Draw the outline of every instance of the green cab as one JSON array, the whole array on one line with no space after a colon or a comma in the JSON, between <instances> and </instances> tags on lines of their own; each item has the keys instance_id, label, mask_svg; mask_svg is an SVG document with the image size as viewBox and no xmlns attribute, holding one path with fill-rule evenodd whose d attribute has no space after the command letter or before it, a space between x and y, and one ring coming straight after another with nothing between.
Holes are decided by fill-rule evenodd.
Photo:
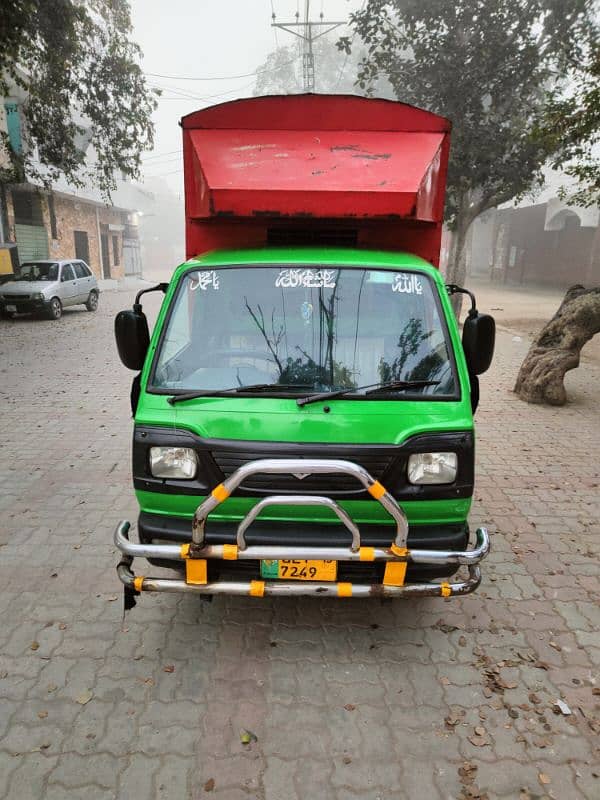
<instances>
[{"instance_id":1,"label":"green cab","mask_svg":"<svg viewBox=\"0 0 600 800\"><path fill-rule=\"evenodd\" d=\"M137 526L138 542L129 541L129 523L120 523L114 538L123 555L118 574L131 595L139 591L193 591L205 596L217 594L313 594L345 597L464 594L475 589L480 579L479 563L490 547L486 529L478 529L471 549L468 517L474 486L474 411L478 402L478 375L488 367L493 353L494 321L471 306L461 336L450 301L450 291L438 270L415 254L358 249L308 246L213 251L179 266L171 279L151 336L139 295L132 311L121 312L114 324L122 362L138 371L133 386L133 482L140 510ZM164 567L179 569L181 577L136 577L131 564L135 557L147 558L159 571ZM466 578L449 580L462 564L469 570Z\"/></svg>"}]
</instances>

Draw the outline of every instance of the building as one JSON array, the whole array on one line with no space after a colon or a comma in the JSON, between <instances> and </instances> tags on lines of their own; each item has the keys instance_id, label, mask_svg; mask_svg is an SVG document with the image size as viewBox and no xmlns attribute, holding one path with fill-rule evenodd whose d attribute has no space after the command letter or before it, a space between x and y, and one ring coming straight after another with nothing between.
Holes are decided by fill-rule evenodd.
<instances>
[{"instance_id":1,"label":"building","mask_svg":"<svg viewBox=\"0 0 600 800\"><path fill-rule=\"evenodd\" d=\"M503 284L565 288L577 283L589 286L600 284L600 210L595 207L585 208L568 205L556 195L561 176L551 173L546 187L537 202L490 210L477 219L472 227L467 253L467 271L470 275Z\"/></svg>"},{"instance_id":2,"label":"building","mask_svg":"<svg viewBox=\"0 0 600 800\"><path fill-rule=\"evenodd\" d=\"M120 279L126 274L125 263L127 248L131 249L131 240L135 240L134 250L140 251L136 225L130 221L137 216L134 212L84 199L60 192L46 193L31 185L20 185L7 188L5 192L6 211L5 230L6 241L16 242L20 261L54 258L60 259L80 258L88 263L99 279ZM134 257L131 273L141 273L140 259Z\"/></svg>"},{"instance_id":3,"label":"building","mask_svg":"<svg viewBox=\"0 0 600 800\"><path fill-rule=\"evenodd\" d=\"M112 204L106 204L98 191L92 188L78 189L60 178L49 191L29 183L14 185L0 185L0 242L16 243L20 262L33 259L63 258L80 258L86 261L99 279L110 280L131 276L142 277L142 260L139 230L139 220L144 213L152 214L154 207L153 194L125 180L120 182L112 196ZM15 87L15 95L0 101L0 130L7 135L10 147L16 152L21 152L23 145L22 141L19 109L24 99ZM0 146L0 168L10 159L8 153ZM87 151L88 144L82 136L81 148ZM88 158L93 161L93 152Z\"/></svg>"}]
</instances>

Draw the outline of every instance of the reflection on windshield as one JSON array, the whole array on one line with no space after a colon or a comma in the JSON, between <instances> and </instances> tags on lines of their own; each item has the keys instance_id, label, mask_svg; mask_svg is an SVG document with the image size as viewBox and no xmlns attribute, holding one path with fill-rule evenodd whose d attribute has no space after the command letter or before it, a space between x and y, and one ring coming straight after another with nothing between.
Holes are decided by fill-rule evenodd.
<instances>
[{"instance_id":1,"label":"reflection on windshield","mask_svg":"<svg viewBox=\"0 0 600 800\"><path fill-rule=\"evenodd\" d=\"M151 388L173 391L216 390L251 384L288 384L284 394L306 394L306 388L290 389L289 384L311 387L315 391L330 391L390 381L432 381L436 384L411 389L397 399L421 394L455 396L456 387L447 347L445 329L438 312L431 283L425 275L407 272L345 268L333 269L265 267L239 267L190 272L183 277L159 348Z\"/></svg>"},{"instance_id":2,"label":"reflection on windshield","mask_svg":"<svg viewBox=\"0 0 600 800\"><path fill-rule=\"evenodd\" d=\"M56 281L58 278L58 264L54 263L36 263L30 262L21 265L16 275L17 280L34 281Z\"/></svg>"}]
</instances>

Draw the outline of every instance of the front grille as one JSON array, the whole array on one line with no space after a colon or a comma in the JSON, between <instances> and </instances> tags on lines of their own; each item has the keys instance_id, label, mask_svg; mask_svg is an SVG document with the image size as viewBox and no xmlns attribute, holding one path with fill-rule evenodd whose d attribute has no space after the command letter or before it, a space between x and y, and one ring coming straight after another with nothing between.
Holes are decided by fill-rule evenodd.
<instances>
[{"instance_id":1,"label":"front grille","mask_svg":"<svg viewBox=\"0 0 600 800\"><path fill-rule=\"evenodd\" d=\"M10 304L11 301L25 301L30 299L30 294L11 294L9 295L4 295L5 302Z\"/></svg>"},{"instance_id":2,"label":"front grille","mask_svg":"<svg viewBox=\"0 0 600 800\"><path fill-rule=\"evenodd\" d=\"M282 452L281 446L274 452L267 452L267 448L254 452L246 450L222 449L211 451L214 461L225 477L229 477L235 470L250 461L267 458L346 459L363 466L375 479L382 480L398 455L387 448L383 448L379 451L358 446L351 451L324 452L322 448L311 451L304 449L300 451L291 445ZM290 474L272 475L255 474L249 477L240 488L251 490L256 493L271 494L275 493L288 494L360 495L365 489L352 477L340 474L309 475L301 479Z\"/></svg>"}]
</instances>

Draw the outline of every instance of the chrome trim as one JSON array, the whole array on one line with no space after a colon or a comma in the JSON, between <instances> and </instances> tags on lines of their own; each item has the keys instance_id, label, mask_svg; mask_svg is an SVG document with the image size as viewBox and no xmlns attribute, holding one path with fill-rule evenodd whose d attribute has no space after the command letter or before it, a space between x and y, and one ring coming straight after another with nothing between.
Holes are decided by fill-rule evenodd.
<instances>
[{"instance_id":1,"label":"chrome trim","mask_svg":"<svg viewBox=\"0 0 600 800\"><path fill-rule=\"evenodd\" d=\"M297 473L316 474L339 473L350 475L358 480L368 492L378 482L361 466L349 461L338 459L260 459L245 463L223 481L222 485L229 495L242 484L245 479L254 474L260 473L265 474ZM377 500L392 517L396 523L395 545L400 548L405 548L408 534L408 521L402 509L394 498L387 491ZM202 546L204 539L204 533L207 516L222 502L211 493L197 509L192 520L192 540L195 545ZM296 505L296 495L285 496L289 505ZM241 528L244 524L246 518L240 524ZM242 531L242 538L247 525Z\"/></svg>"},{"instance_id":2,"label":"chrome trim","mask_svg":"<svg viewBox=\"0 0 600 800\"><path fill-rule=\"evenodd\" d=\"M441 584L432 583L408 584L400 587L377 584L352 584L351 598L395 597L450 596L469 594L479 586L481 579L481 571L477 565L469 565L469 576L466 580ZM241 595L250 596L252 582L244 581L225 581L201 585L187 584L184 580L143 577L142 591L155 592L187 592L208 595ZM305 582L262 581L264 596L298 596L339 597L338 582L329 583ZM118 577L126 586L133 587L135 576L127 564L121 563L117 569Z\"/></svg>"},{"instance_id":3,"label":"chrome trim","mask_svg":"<svg viewBox=\"0 0 600 800\"><path fill-rule=\"evenodd\" d=\"M390 548L373 548L373 561L406 561L410 563L436 565L476 565L487 556L490 550L490 540L487 528L479 528L476 532L476 541L474 549L462 551L446 551L413 549L400 556L395 555ZM293 558L314 560L321 559L341 561L361 561L360 552L338 547L294 547L263 545L256 546L252 545L238 550L238 560L286 559ZM121 521L114 532L114 543L119 550L127 556L146 558L160 558L170 560L182 560L181 545L173 544L139 544L129 541L127 535L130 528L129 522ZM223 559L224 545L206 545L200 548L194 548L194 557Z\"/></svg>"},{"instance_id":4,"label":"chrome trim","mask_svg":"<svg viewBox=\"0 0 600 800\"><path fill-rule=\"evenodd\" d=\"M360 547L360 533L358 528L344 509L339 506L333 499L323 496L307 495L293 495L293 505L301 505L324 506L330 508L338 517L352 535L351 552L356 553ZM280 505L290 506L290 495L272 495L261 500L252 507L246 516L240 523L237 530L237 545L241 551L248 549L243 535L265 507Z\"/></svg>"}]
</instances>

